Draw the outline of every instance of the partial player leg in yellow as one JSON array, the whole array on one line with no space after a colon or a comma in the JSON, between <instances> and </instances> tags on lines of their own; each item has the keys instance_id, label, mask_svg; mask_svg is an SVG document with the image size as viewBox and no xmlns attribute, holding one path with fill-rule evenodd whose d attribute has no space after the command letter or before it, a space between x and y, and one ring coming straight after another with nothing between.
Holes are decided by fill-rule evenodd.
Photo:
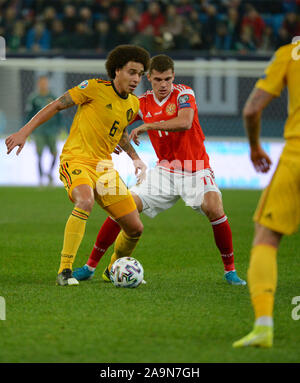
<instances>
[{"instance_id":1,"label":"partial player leg in yellow","mask_svg":"<svg viewBox=\"0 0 300 383\"><path fill-rule=\"evenodd\" d=\"M89 213L81 209L75 207L72 212L69 218L65 227L63 248L61 254L61 261L58 273L62 272L63 269L72 269L72 266L79 247L82 240L85 232L86 222L88 218Z\"/></svg>"},{"instance_id":2,"label":"partial player leg in yellow","mask_svg":"<svg viewBox=\"0 0 300 383\"><path fill-rule=\"evenodd\" d=\"M61 254L61 259L60 266L58 271L57 284L64 286L69 285L77 285L78 281L72 276L72 266L85 232L86 223L94 202L92 188L88 185L80 185L75 187L72 193L72 198L75 202L75 206L67 222L65 227L63 247Z\"/></svg>"},{"instance_id":3,"label":"partial player leg in yellow","mask_svg":"<svg viewBox=\"0 0 300 383\"><path fill-rule=\"evenodd\" d=\"M108 267L109 271L116 260L122 257L130 257L136 246L140 238L140 235L135 237L128 236L122 229L117 238L115 243L114 252L112 255L110 263Z\"/></svg>"},{"instance_id":4,"label":"partial player leg in yellow","mask_svg":"<svg viewBox=\"0 0 300 383\"><path fill-rule=\"evenodd\" d=\"M255 315L255 321L253 331L233 344L233 347L245 347L250 346L267 347L271 347L273 343L273 315L274 297L277 281L277 259L276 261L277 248L266 244L260 244L253 247L251 253L250 265L248 271L248 279L251 299Z\"/></svg>"},{"instance_id":5,"label":"partial player leg in yellow","mask_svg":"<svg viewBox=\"0 0 300 383\"><path fill-rule=\"evenodd\" d=\"M256 223L256 230L253 245L248 273L250 294L255 316L254 329L250 334L234 343L233 347L245 347L250 346L267 347L271 347L273 343L273 314L274 298L277 282L277 252L281 239L283 235L289 235L297 231L300 220L300 197L299 188L300 172L299 161L289 160L284 151L280 159L279 163L270 183L263 193L260 200L253 219Z\"/></svg>"},{"instance_id":6,"label":"partial player leg in yellow","mask_svg":"<svg viewBox=\"0 0 300 383\"><path fill-rule=\"evenodd\" d=\"M134 209L134 210L127 214L123 216L116 219L122 229L117 238L115 243L114 252L112 255L111 260L109 266L105 270L102 277L106 281L110 281L109 272L114 262L118 259L124 257L130 257L132 254L138 242L143 231L143 226L140 220L139 215L132 198L123 201L122 204L130 203Z\"/></svg>"}]
</instances>

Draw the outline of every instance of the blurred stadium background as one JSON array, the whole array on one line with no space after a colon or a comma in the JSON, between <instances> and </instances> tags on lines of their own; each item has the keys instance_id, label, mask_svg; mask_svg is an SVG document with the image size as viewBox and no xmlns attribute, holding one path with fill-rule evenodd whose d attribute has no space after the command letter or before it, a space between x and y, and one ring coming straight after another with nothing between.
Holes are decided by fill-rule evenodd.
<instances>
[{"instance_id":1,"label":"blurred stadium background","mask_svg":"<svg viewBox=\"0 0 300 383\"><path fill-rule=\"evenodd\" d=\"M221 188L263 188L272 174L264 175L256 174L249 160L249 152L242 122L242 108L256 80L261 76L275 49L291 41L294 36L300 35L300 0L259 0L253 1L231 0L200 0L196 1L180 0L169 1L115 0L54 0L50 2L45 0L0 0L0 35L6 39L6 60L0 60L0 146L1 150L0 185L38 185L38 179L34 143L30 140L17 160L15 155L6 156L4 138L21 127L26 121L25 105L29 95L35 90L36 81L40 75L48 75L51 91L57 96L86 79L96 77L106 78L105 69L105 58L109 50L119 44L130 43L145 47L153 54L166 53L175 60L176 77L175 82L192 86L196 94L201 124L207 139L206 145L216 176L217 182ZM263 144L273 161L274 169L283 145L282 135L287 107L287 98L285 92L264 111L262 128ZM134 182L130 160L124 155L114 158L116 166L129 185ZM62 113L64 129L60 135L57 144L60 151L75 112L74 107ZM155 154L146 138L138 150L142 158L151 166L155 163ZM136 94L140 94L150 87L145 77ZM51 159L46 151L42 161L47 165ZM61 185L56 173L55 184Z\"/></svg>"}]
</instances>

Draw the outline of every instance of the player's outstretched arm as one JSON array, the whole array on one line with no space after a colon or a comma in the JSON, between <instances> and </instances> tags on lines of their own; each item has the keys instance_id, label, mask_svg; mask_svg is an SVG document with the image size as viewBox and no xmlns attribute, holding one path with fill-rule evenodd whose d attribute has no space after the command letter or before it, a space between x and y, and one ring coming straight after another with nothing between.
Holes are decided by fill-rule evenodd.
<instances>
[{"instance_id":1,"label":"player's outstretched arm","mask_svg":"<svg viewBox=\"0 0 300 383\"><path fill-rule=\"evenodd\" d=\"M274 97L273 95L263 90L258 88L254 88L247 101L244 107L243 111L243 115L244 125L248 138L250 146L250 154L251 160L257 172L268 172L272 163L270 158L261 146L260 141L261 119L261 115L263 110L270 102Z\"/></svg>"},{"instance_id":2,"label":"player's outstretched arm","mask_svg":"<svg viewBox=\"0 0 300 383\"><path fill-rule=\"evenodd\" d=\"M17 132L11 135L7 138L5 142L7 147L7 155L17 146L19 147L16 153L18 155L24 147L26 140L31 133L38 127L45 122L52 118L55 114L61 110L63 110L75 105L68 91L66 93L54 101L50 103L42 109L25 125Z\"/></svg>"}]
</instances>

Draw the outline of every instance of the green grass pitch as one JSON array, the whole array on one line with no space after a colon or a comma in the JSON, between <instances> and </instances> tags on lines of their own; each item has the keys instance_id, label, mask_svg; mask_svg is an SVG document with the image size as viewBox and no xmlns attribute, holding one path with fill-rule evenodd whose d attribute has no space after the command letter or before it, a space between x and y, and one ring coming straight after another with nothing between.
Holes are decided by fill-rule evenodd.
<instances>
[{"instance_id":1,"label":"green grass pitch","mask_svg":"<svg viewBox=\"0 0 300 383\"><path fill-rule=\"evenodd\" d=\"M93 281L81 282L78 287L61 287L54 285L59 264L65 223L73 207L62 188L1 188L0 190L1 202L0 229L0 295L6 299L6 321L0 321L1 342L0 362L96 362L100 363L163 362L300 362L300 322L292 319L292 297L300 295L299 253L300 235L294 235L283 239L278 256L279 277L275 309L275 340L273 349L233 349L231 343L252 330L253 314L247 287L227 285L223 280L223 268L219 254L214 244L212 230L206 218L198 215L180 201L171 209L152 219L141 215L145 227L143 236L134 254L144 267L147 284L134 289L119 289L102 281L101 274L112 254L112 247L101 261ZM224 206L232 227L236 267L240 276L246 278L251 243L253 235L252 215L260 194L256 191L225 190L223 194ZM98 231L106 216L96 204L87 224L86 233L73 266L77 267L84 264L95 240Z\"/></svg>"}]
</instances>

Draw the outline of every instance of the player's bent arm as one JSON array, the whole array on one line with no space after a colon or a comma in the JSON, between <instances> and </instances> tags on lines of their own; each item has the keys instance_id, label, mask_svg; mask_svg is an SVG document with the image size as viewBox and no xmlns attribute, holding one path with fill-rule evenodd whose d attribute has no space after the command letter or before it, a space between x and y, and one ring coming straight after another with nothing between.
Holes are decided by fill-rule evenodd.
<instances>
[{"instance_id":1,"label":"player's bent arm","mask_svg":"<svg viewBox=\"0 0 300 383\"><path fill-rule=\"evenodd\" d=\"M250 146L254 148L259 146L259 139L261 127L261 114L264 109L271 101L275 96L263 90L255 87L249 96L243 109L243 114L244 126L249 140Z\"/></svg>"},{"instance_id":2,"label":"player's bent arm","mask_svg":"<svg viewBox=\"0 0 300 383\"><path fill-rule=\"evenodd\" d=\"M148 124L144 124L147 126L147 130L151 130L172 131L182 131L189 130L191 127L193 122L194 116L194 109L190 108L184 108L180 110L179 109L178 115L170 120L158 122Z\"/></svg>"},{"instance_id":3,"label":"player's bent arm","mask_svg":"<svg viewBox=\"0 0 300 383\"><path fill-rule=\"evenodd\" d=\"M133 160L139 160L140 158L135 150L131 144L129 140L129 136L127 130L125 129L121 138L118 145L120 146L122 150L126 152L129 157Z\"/></svg>"},{"instance_id":4,"label":"player's bent arm","mask_svg":"<svg viewBox=\"0 0 300 383\"><path fill-rule=\"evenodd\" d=\"M127 130L125 129L122 136L120 142L119 140L119 145L127 154L132 160L135 168L135 173L138 179L138 183L142 182L145 179L147 167L141 159L131 144L129 140L129 136Z\"/></svg>"},{"instance_id":5,"label":"player's bent arm","mask_svg":"<svg viewBox=\"0 0 300 383\"><path fill-rule=\"evenodd\" d=\"M19 148L16 154L18 155L24 146L27 138L35 129L53 117L56 113L60 111L68 108L75 105L69 93L70 92L65 92L62 96L48 104L42 109L25 125L17 132L8 137L5 142L7 147L7 155L12 151L14 147L19 146Z\"/></svg>"}]
</instances>

